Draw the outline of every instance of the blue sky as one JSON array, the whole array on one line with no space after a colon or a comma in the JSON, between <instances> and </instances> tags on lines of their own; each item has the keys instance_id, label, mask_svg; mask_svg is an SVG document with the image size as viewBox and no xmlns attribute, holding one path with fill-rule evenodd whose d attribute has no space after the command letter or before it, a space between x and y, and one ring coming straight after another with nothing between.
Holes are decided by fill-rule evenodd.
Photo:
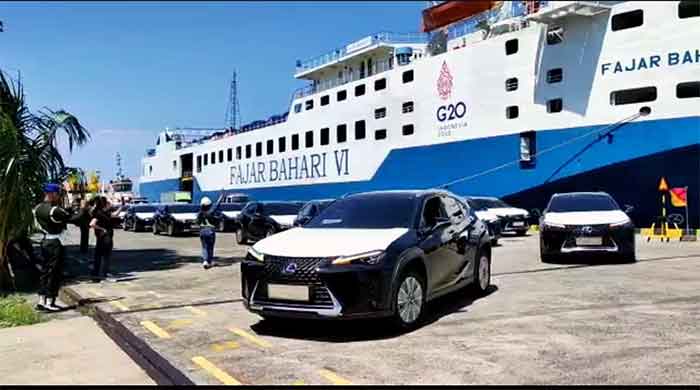
<instances>
[{"instance_id":1,"label":"blue sky","mask_svg":"<svg viewBox=\"0 0 700 390\"><path fill-rule=\"evenodd\" d=\"M0 2L0 18L4 23L5 32L0 33L0 69L14 76L20 71L30 106L34 111L43 107L62 108L76 115L94 136L91 143L66 158L70 165L101 171L103 179L111 179L115 171L114 155L121 152L126 173L136 179L139 161L146 148L152 147L157 132L167 126L221 127L224 123L231 74L234 68L238 70L240 111L244 123L288 110L292 91L304 83L293 78L295 60L314 57L378 31L416 32L420 25L420 12L427 2L174 2L170 3L104 2L45 3Z\"/></svg>"}]
</instances>

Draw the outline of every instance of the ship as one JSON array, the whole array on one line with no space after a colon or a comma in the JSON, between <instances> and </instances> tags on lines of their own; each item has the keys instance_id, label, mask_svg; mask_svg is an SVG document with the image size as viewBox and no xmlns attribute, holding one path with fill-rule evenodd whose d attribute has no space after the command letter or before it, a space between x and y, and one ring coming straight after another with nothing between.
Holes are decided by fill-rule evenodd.
<instances>
[{"instance_id":1,"label":"ship","mask_svg":"<svg viewBox=\"0 0 700 390\"><path fill-rule=\"evenodd\" d=\"M205 196L215 199L223 192L242 192L258 200L305 200L337 197L353 192L394 189L446 188L459 195L493 195L526 210L543 210L552 194L573 191L607 191L622 205L634 206L632 217L637 225L650 225L662 212L661 195L656 187L663 176L671 187L687 187L690 226L697 226L700 207L700 8L697 1L472 1L433 2L421 12L422 31L410 33L377 32L311 59L296 62L294 77L308 84L293 93L289 109L285 113L192 139L171 130L161 132L141 162L140 194L155 202L164 191L189 191L194 202ZM685 211L668 205L670 214L681 224Z\"/></svg>"}]
</instances>

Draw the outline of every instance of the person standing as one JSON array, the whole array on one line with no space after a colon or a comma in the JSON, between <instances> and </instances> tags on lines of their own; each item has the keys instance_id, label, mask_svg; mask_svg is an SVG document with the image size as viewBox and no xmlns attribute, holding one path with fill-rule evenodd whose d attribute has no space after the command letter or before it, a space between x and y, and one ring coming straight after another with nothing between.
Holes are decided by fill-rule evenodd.
<instances>
[{"instance_id":1,"label":"person standing","mask_svg":"<svg viewBox=\"0 0 700 390\"><path fill-rule=\"evenodd\" d=\"M80 220L79 229L80 227L80 253L83 255L87 255L89 246L89 234L90 228L89 224L91 219L90 214L90 209L93 203L92 200L83 199L80 203L80 207L78 212Z\"/></svg>"},{"instance_id":2,"label":"person standing","mask_svg":"<svg viewBox=\"0 0 700 390\"><path fill-rule=\"evenodd\" d=\"M212 203L210 199L205 196L200 200L200 210L197 216L196 222L200 227L200 238L202 249L202 260L204 269L208 269L213 266L214 250L216 235L215 230L215 226L217 226L217 218L212 213L211 207Z\"/></svg>"},{"instance_id":3,"label":"person standing","mask_svg":"<svg viewBox=\"0 0 700 390\"><path fill-rule=\"evenodd\" d=\"M92 211L92 218L89 225L95 232L96 242L92 274L93 281L97 282L102 278L106 278L111 277L110 269L111 257L113 246L113 230L112 219L113 215L110 211L111 206L105 197L100 196L95 199L95 204Z\"/></svg>"},{"instance_id":4,"label":"person standing","mask_svg":"<svg viewBox=\"0 0 700 390\"><path fill-rule=\"evenodd\" d=\"M43 260L42 271L40 278L39 301L35 309L43 311L58 311L63 309L56 305L56 297L63 281L63 274L65 251L63 245L63 234L67 227L67 223L79 225L79 215L73 215L60 206L61 198L60 192L61 188L58 184L48 183L44 185L44 201L37 205L33 211L37 227L45 234L41 242L41 252Z\"/></svg>"}]
</instances>

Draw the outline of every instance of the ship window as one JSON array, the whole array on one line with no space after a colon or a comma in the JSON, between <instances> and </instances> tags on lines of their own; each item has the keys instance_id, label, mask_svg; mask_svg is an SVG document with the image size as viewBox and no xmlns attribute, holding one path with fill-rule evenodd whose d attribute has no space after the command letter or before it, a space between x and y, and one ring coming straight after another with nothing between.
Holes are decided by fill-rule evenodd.
<instances>
[{"instance_id":1,"label":"ship window","mask_svg":"<svg viewBox=\"0 0 700 390\"><path fill-rule=\"evenodd\" d=\"M696 98L700 97L700 81L694 82L687 82L678 84L676 88L676 94L677 98Z\"/></svg>"},{"instance_id":2,"label":"ship window","mask_svg":"<svg viewBox=\"0 0 700 390\"><path fill-rule=\"evenodd\" d=\"M508 106L506 109L506 115L507 119L514 119L518 117L519 115L519 107L517 106Z\"/></svg>"},{"instance_id":3,"label":"ship window","mask_svg":"<svg viewBox=\"0 0 700 390\"><path fill-rule=\"evenodd\" d=\"M654 101L657 97L657 91L656 87L645 87L641 88L614 91L610 93L610 105L621 105L645 102Z\"/></svg>"},{"instance_id":4,"label":"ship window","mask_svg":"<svg viewBox=\"0 0 700 390\"><path fill-rule=\"evenodd\" d=\"M550 113L557 113L562 111L563 107L563 100L560 98L555 98L557 99L552 99L547 101L547 112Z\"/></svg>"},{"instance_id":5,"label":"ship window","mask_svg":"<svg viewBox=\"0 0 700 390\"><path fill-rule=\"evenodd\" d=\"M519 146L520 160L520 169L529 169L535 167L536 159L536 131L528 131L520 134L520 142Z\"/></svg>"},{"instance_id":6,"label":"ship window","mask_svg":"<svg viewBox=\"0 0 700 390\"><path fill-rule=\"evenodd\" d=\"M556 69L551 69L547 71L547 79L546 79L548 83L557 83L562 81L563 79L563 69L561 68L554 68Z\"/></svg>"},{"instance_id":7,"label":"ship window","mask_svg":"<svg viewBox=\"0 0 700 390\"><path fill-rule=\"evenodd\" d=\"M510 55L514 54L518 52L518 39L512 39L505 42L505 47L506 55Z\"/></svg>"},{"instance_id":8,"label":"ship window","mask_svg":"<svg viewBox=\"0 0 700 390\"><path fill-rule=\"evenodd\" d=\"M196 162L197 172L201 172L202 170L202 156L200 155L198 155L196 159Z\"/></svg>"},{"instance_id":9,"label":"ship window","mask_svg":"<svg viewBox=\"0 0 700 390\"><path fill-rule=\"evenodd\" d=\"M681 0L678 5L678 16L682 19L694 17L700 17L700 1L696 0Z\"/></svg>"},{"instance_id":10,"label":"ship window","mask_svg":"<svg viewBox=\"0 0 700 390\"><path fill-rule=\"evenodd\" d=\"M402 127L402 134L405 136L414 134L414 126L411 124L407 124Z\"/></svg>"},{"instance_id":11,"label":"ship window","mask_svg":"<svg viewBox=\"0 0 700 390\"><path fill-rule=\"evenodd\" d=\"M176 170L177 168L177 161L175 160L173 160L173 165L172 163L173 167L173 170Z\"/></svg>"},{"instance_id":12,"label":"ship window","mask_svg":"<svg viewBox=\"0 0 700 390\"><path fill-rule=\"evenodd\" d=\"M210 157L211 163L212 165L215 164L216 160L216 154L215 152L211 152Z\"/></svg>"},{"instance_id":13,"label":"ship window","mask_svg":"<svg viewBox=\"0 0 700 390\"><path fill-rule=\"evenodd\" d=\"M292 140L291 144L292 150L298 150L299 148L299 134L296 134L292 135Z\"/></svg>"},{"instance_id":14,"label":"ship window","mask_svg":"<svg viewBox=\"0 0 700 390\"><path fill-rule=\"evenodd\" d=\"M320 105L323 106L328 105L330 101L329 95L325 95L320 98Z\"/></svg>"},{"instance_id":15,"label":"ship window","mask_svg":"<svg viewBox=\"0 0 700 390\"><path fill-rule=\"evenodd\" d=\"M266 154L268 155L273 154L274 145L274 141L272 140L267 140L266 143Z\"/></svg>"},{"instance_id":16,"label":"ship window","mask_svg":"<svg viewBox=\"0 0 700 390\"><path fill-rule=\"evenodd\" d=\"M208 165L208 157L209 155L205 153L203 156L204 158L204 166Z\"/></svg>"},{"instance_id":17,"label":"ship window","mask_svg":"<svg viewBox=\"0 0 700 390\"><path fill-rule=\"evenodd\" d=\"M153 166L151 165L149 165L149 176L152 176L153 172Z\"/></svg>"},{"instance_id":18,"label":"ship window","mask_svg":"<svg viewBox=\"0 0 700 390\"><path fill-rule=\"evenodd\" d=\"M364 84L360 84L355 87L355 96L361 96L365 94L365 86Z\"/></svg>"},{"instance_id":19,"label":"ship window","mask_svg":"<svg viewBox=\"0 0 700 390\"><path fill-rule=\"evenodd\" d=\"M261 156L262 154L262 142L256 142L256 151L255 155L257 156Z\"/></svg>"},{"instance_id":20,"label":"ship window","mask_svg":"<svg viewBox=\"0 0 700 390\"><path fill-rule=\"evenodd\" d=\"M313 147L314 138L313 135L313 131L307 131L305 134L305 144L306 148L310 148Z\"/></svg>"},{"instance_id":21,"label":"ship window","mask_svg":"<svg viewBox=\"0 0 700 390\"><path fill-rule=\"evenodd\" d=\"M307 100L305 103L305 110L309 110L313 109L313 100Z\"/></svg>"},{"instance_id":22,"label":"ship window","mask_svg":"<svg viewBox=\"0 0 700 390\"><path fill-rule=\"evenodd\" d=\"M341 90L337 92L337 101L339 102L345 100L347 97L347 91L345 90Z\"/></svg>"},{"instance_id":23,"label":"ship window","mask_svg":"<svg viewBox=\"0 0 700 390\"><path fill-rule=\"evenodd\" d=\"M508 91L514 91L518 89L518 78L510 78L505 81L505 90Z\"/></svg>"},{"instance_id":24,"label":"ship window","mask_svg":"<svg viewBox=\"0 0 700 390\"><path fill-rule=\"evenodd\" d=\"M346 142L347 138L347 125L343 124L337 126L337 141L338 143L342 143Z\"/></svg>"},{"instance_id":25,"label":"ship window","mask_svg":"<svg viewBox=\"0 0 700 390\"><path fill-rule=\"evenodd\" d=\"M329 128L322 128L320 132L320 144L323 145L328 145L329 143Z\"/></svg>"},{"instance_id":26,"label":"ship window","mask_svg":"<svg viewBox=\"0 0 700 390\"><path fill-rule=\"evenodd\" d=\"M547 45L555 45L561 43L564 39L564 28L558 25L554 25L549 27L547 31Z\"/></svg>"},{"instance_id":27,"label":"ship window","mask_svg":"<svg viewBox=\"0 0 700 390\"><path fill-rule=\"evenodd\" d=\"M379 130L375 130L375 140L381 140L386 139L387 135L387 130L385 129L377 129Z\"/></svg>"},{"instance_id":28,"label":"ship window","mask_svg":"<svg viewBox=\"0 0 700 390\"><path fill-rule=\"evenodd\" d=\"M375 117L376 119L380 119L386 117L386 108L384 107L376 109L375 110Z\"/></svg>"},{"instance_id":29,"label":"ship window","mask_svg":"<svg viewBox=\"0 0 700 390\"><path fill-rule=\"evenodd\" d=\"M249 143L247 146L246 144L246 151L245 155L246 159L251 158L252 154L252 147Z\"/></svg>"},{"instance_id":30,"label":"ship window","mask_svg":"<svg viewBox=\"0 0 700 390\"><path fill-rule=\"evenodd\" d=\"M224 152L225 151L221 150L219 152L218 160L220 163L224 161Z\"/></svg>"},{"instance_id":31,"label":"ship window","mask_svg":"<svg viewBox=\"0 0 700 390\"><path fill-rule=\"evenodd\" d=\"M414 75L413 70L406 70L408 71L404 71L402 75L402 79L403 83L405 83L412 82L414 79Z\"/></svg>"},{"instance_id":32,"label":"ship window","mask_svg":"<svg viewBox=\"0 0 700 390\"><path fill-rule=\"evenodd\" d=\"M402 112L404 113L408 113L413 112L414 108L414 103L411 101L407 102L404 102L402 105Z\"/></svg>"},{"instance_id":33,"label":"ship window","mask_svg":"<svg viewBox=\"0 0 700 390\"><path fill-rule=\"evenodd\" d=\"M278 140L278 152L281 153L285 152L286 150L286 137L280 137Z\"/></svg>"},{"instance_id":34,"label":"ship window","mask_svg":"<svg viewBox=\"0 0 700 390\"><path fill-rule=\"evenodd\" d=\"M357 140L364 139L366 135L366 129L365 122L366 121L362 120L360 121L356 121L355 124L355 139Z\"/></svg>"},{"instance_id":35,"label":"ship window","mask_svg":"<svg viewBox=\"0 0 700 390\"><path fill-rule=\"evenodd\" d=\"M294 112L296 113L300 113L301 111L301 107L302 107L301 103L297 103L299 104L295 104L294 108Z\"/></svg>"},{"instance_id":36,"label":"ship window","mask_svg":"<svg viewBox=\"0 0 700 390\"><path fill-rule=\"evenodd\" d=\"M613 31L623 30L640 26L643 24L643 11L641 9L618 14L612 16L611 27Z\"/></svg>"},{"instance_id":37,"label":"ship window","mask_svg":"<svg viewBox=\"0 0 700 390\"><path fill-rule=\"evenodd\" d=\"M375 80L374 87L375 91L377 91L385 89L387 84L386 82L386 78L382 78L382 79Z\"/></svg>"},{"instance_id":38,"label":"ship window","mask_svg":"<svg viewBox=\"0 0 700 390\"><path fill-rule=\"evenodd\" d=\"M242 148L241 146L237 146L236 149L236 158L237 160L241 160L242 158Z\"/></svg>"},{"instance_id":39,"label":"ship window","mask_svg":"<svg viewBox=\"0 0 700 390\"><path fill-rule=\"evenodd\" d=\"M233 150L232 148L228 148L227 151L227 161L232 161L233 159Z\"/></svg>"}]
</instances>

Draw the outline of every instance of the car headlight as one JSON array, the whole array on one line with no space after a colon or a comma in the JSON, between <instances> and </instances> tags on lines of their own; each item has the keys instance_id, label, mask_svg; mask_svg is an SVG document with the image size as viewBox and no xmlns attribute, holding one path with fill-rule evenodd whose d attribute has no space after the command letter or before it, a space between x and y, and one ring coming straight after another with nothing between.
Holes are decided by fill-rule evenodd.
<instances>
[{"instance_id":1,"label":"car headlight","mask_svg":"<svg viewBox=\"0 0 700 390\"><path fill-rule=\"evenodd\" d=\"M264 262L264 254L256 250L252 247L251 246L248 250L248 254L251 259L254 260L262 262Z\"/></svg>"},{"instance_id":2,"label":"car headlight","mask_svg":"<svg viewBox=\"0 0 700 390\"><path fill-rule=\"evenodd\" d=\"M544 222L543 224L544 228L564 229L566 228L566 226L562 224L555 223L549 222Z\"/></svg>"},{"instance_id":3,"label":"car headlight","mask_svg":"<svg viewBox=\"0 0 700 390\"><path fill-rule=\"evenodd\" d=\"M626 226L630 224L632 222L628 220L624 220L622 221L617 222L613 223L610 223L609 226L610 228L614 228Z\"/></svg>"},{"instance_id":4,"label":"car headlight","mask_svg":"<svg viewBox=\"0 0 700 390\"><path fill-rule=\"evenodd\" d=\"M354 263L360 263L370 265L376 265L381 261L384 256L385 252L381 250L377 250L375 251L371 251L349 256L343 256L339 257L332 261L332 264L337 265L349 264Z\"/></svg>"}]
</instances>

